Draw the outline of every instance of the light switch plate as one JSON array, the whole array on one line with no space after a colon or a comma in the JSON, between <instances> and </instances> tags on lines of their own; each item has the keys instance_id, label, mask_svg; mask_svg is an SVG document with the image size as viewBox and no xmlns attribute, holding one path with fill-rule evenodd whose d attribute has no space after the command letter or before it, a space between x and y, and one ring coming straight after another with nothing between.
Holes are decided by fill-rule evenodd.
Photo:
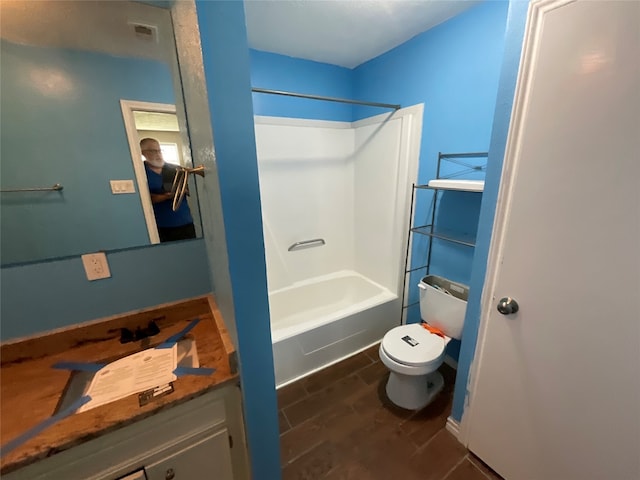
<instances>
[{"instance_id":1,"label":"light switch plate","mask_svg":"<svg viewBox=\"0 0 640 480\"><path fill-rule=\"evenodd\" d=\"M98 253L86 254L81 257L88 281L90 281L112 277L111 276L105 252L100 252Z\"/></svg>"},{"instance_id":2,"label":"light switch plate","mask_svg":"<svg viewBox=\"0 0 640 480\"><path fill-rule=\"evenodd\" d=\"M135 193L135 189L133 180L129 179L130 180L110 180L111 190L113 194L124 194Z\"/></svg>"}]
</instances>

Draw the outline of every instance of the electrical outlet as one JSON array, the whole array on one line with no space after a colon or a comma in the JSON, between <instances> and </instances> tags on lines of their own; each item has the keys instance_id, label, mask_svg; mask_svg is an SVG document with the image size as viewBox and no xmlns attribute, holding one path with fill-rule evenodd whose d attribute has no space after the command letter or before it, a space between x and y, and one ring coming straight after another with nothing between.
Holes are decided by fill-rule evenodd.
<instances>
[{"instance_id":1,"label":"electrical outlet","mask_svg":"<svg viewBox=\"0 0 640 480\"><path fill-rule=\"evenodd\" d=\"M111 276L106 256L104 252L98 252L100 253L86 254L81 257L88 281L90 281L112 277Z\"/></svg>"}]
</instances>

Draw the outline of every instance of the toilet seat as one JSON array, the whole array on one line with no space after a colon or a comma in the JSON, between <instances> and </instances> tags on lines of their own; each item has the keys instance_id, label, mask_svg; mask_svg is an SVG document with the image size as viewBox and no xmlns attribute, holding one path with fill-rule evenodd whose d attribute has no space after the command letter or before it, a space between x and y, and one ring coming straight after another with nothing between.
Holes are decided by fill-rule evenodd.
<instances>
[{"instance_id":1,"label":"toilet seat","mask_svg":"<svg viewBox=\"0 0 640 480\"><path fill-rule=\"evenodd\" d=\"M428 331L419 324L411 324L396 327L386 333L381 343L381 346L387 356L392 360L406 366L413 367L424 367L432 363L441 362L447 342L447 339L441 337Z\"/></svg>"}]
</instances>

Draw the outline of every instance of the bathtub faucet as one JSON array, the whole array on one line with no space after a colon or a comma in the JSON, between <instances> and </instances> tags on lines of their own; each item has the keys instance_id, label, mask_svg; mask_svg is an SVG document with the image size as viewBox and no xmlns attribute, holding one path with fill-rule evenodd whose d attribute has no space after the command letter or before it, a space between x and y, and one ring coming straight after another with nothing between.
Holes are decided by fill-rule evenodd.
<instances>
[{"instance_id":1,"label":"bathtub faucet","mask_svg":"<svg viewBox=\"0 0 640 480\"><path fill-rule=\"evenodd\" d=\"M314 239L296 242L289 246L288 251L292 251L300 249L308 248L316 246L320 246L325 245L325 240L321 238L316 238L318 239Z\"/></svg>"}]
</instances>

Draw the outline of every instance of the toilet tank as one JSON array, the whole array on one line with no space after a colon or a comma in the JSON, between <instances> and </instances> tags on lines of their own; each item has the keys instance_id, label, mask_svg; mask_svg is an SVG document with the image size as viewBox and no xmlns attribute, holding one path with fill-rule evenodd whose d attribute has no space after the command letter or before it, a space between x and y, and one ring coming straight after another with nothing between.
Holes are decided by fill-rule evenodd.
<instances>
[{"instance_id":1,"label":"toilet tank","mask_svg":"<svg viewBox=\"0 0 640 480\"><path fill-rule=\"evenodd\" d=\"M469 287L435 275L427 275L418 284L420 291L420 311L422 320L444 332L447 336L457 339L461 338L467 304Z\"/></svg>"}]
</instances>

